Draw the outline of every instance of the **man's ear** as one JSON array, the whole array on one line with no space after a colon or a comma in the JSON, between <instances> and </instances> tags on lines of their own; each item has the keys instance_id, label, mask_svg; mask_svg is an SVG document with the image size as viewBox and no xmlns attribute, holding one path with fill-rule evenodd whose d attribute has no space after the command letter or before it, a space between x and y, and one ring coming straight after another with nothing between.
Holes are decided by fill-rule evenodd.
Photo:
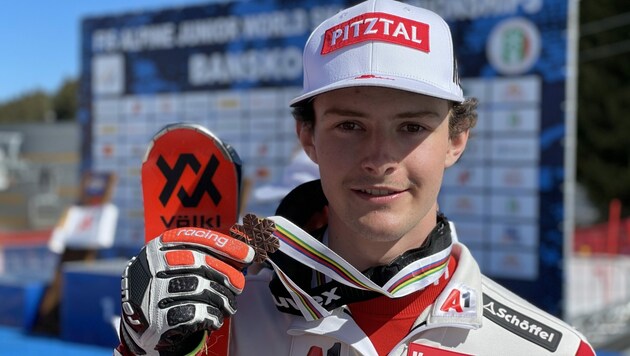
<instances>
[{"instance_id":1,"label":"man's ear","mask_svg":"<svg viewBox=\"0 0 630 356\"><path fill-rule=\"evenodd\" d=\"M449 167L456 163L463 153L466 147L470 132L469 130L465 130L449 139L449 148L448 148L445 160L445 168Z\"/></svg>"},{"instance_id":2,"label":"man's ear","mask_svg":"<svg viewBox=\"0 0 630 356\"><path fill-rule=\"evenodd\" d=\"M296 121L296 132L299 140L305 152L312 161L317 164L318 163L317 158L313 135L314 135L314 129L313 124L307 124L300 121Z\"/></svg>"}]
</instances>

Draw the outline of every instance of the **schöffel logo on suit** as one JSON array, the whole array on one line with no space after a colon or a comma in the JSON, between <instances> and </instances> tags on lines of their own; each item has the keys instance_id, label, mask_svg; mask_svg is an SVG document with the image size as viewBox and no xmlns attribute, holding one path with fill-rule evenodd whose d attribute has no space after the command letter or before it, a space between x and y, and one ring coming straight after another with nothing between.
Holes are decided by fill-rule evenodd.
<instances>
[{"instance_id":1,"label":"sch\u00f6ffel logo on suit","mask_svg":"<svg viewBox=\"0 0 630 356\"><path fill-rule=\"evenodd\" d=\"M562 333L506 306L500 303L485 294L483 295L484 309L484 316L491 320L505 329L546 349L553 352L556 351L562 337Z\"/></svg>"},{"instance_id":2,"label":"sch\u00f6ffel logo on suit","mask_svg":"<svg viewBox=\"0 0 630 356\"><path fill-rule=\"evenodd\" d=\"M397 16L385 13L377 12L373 12L360 15L326 30L324 37L324 42L322 47L321 54L324 55L347 46L366 41L380 41L393 43L426 52L430 52L429 43L429 31L430 27L428 24Z\"/></svg>"},{"instance_id":3,"label":"sch\u00f6ffel logo on suit","mask_svg":"<svg viewBox=\"0 0 630 356\"><path fill-rule=\"evenodd\" d=\"M197 180L197 183L190 196L183 187L179 186L179 190L177 191L177 195L183 207L194 207L198 206L204 194L208 195L216 206L221 202L221 194L213 182L212 179L219 165L219 161L215 155L212 155ZM197 175L202 167L194 154L186 153L179 156L173 167L169 166L165 159L161 156L157 159L157 165L160 170L166 179L166 183L159 197L161 203L165 207L178 186L187 166Z\"/></svg>"}]
</instances>

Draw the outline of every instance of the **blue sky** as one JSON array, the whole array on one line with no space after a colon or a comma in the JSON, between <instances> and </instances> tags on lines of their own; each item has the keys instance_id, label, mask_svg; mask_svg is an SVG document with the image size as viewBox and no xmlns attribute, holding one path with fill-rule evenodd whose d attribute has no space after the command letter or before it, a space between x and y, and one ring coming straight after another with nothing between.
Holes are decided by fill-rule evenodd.
<instances>
[{"instance_id":1,"label":"blue sky","mask_svg":"<svg viewBox=\"0 0 630 356\"><path fill-rule=\"evenodd\" d=\"M53 92L69 77L77 77L80 69L79 51L81 19L85 17L119 13L147 9L153 10L168 7L176 7L214 1L189 0L23 0L3 2L0 14L0 103L9 100L27 92L37 89Z\"/></svg>"}]
</instances>

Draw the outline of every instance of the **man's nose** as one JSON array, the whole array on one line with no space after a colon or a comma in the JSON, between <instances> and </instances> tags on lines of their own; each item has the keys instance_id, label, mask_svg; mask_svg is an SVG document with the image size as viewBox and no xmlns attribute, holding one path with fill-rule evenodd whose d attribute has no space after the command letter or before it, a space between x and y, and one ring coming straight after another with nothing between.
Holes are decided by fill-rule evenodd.
<instances>
[{"instance_id":1,"label":"man's nose","mask_svg":"<svg viewBox=\"0 0 630 356\"><path fill-rule=\"evenodd\" d=\"M394 152L395 144L388 138L386 134L377 133L373 133L365 140L364 144L361 165L364 170L370 174L375 175L386 175L392 173L398 163L395 157Z\"/></svg>"}]
</instances>

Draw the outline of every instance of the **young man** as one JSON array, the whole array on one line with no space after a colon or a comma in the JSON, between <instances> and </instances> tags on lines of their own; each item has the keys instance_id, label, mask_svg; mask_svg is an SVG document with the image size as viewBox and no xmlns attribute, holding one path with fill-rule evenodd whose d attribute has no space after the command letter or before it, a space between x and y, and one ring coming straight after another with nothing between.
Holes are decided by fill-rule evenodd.
<instances>
[{"instance_id":1,"label":"young man","mask_svg":"<svg viewBox=\"0 0 630 356\"><path fill-rule=\"evenodd\" d=\"M226 351L215 346L226 341L213 336L229 337L229 354L248 355L591 355L595 353L581 335L565 323L540 310L480 274L478 266L464 245L452 240L451 225L438 209L437 198L445 169L453 165L465 150L470 130L476 122L476 100L464 98L458 82L450 32L444 20L430 11L389 0L370 0L345 10L325 21L311 34L304 51L304 93L292 101L298 137L306 153L319 167L321 180L302 185L282 201L277 212L307 229L318 241L304 237L305 245L270 255L274 270L267 265L243 279L237 268L251 261L252 249L226 237L222 244L202 239L173 242L168 233L148 244L124 274L120 353L127 354L214 354ZM181 264L165 256L171 248L195 250L195 259ZM225 318L230 317L230 334L216 332ZM351 287L353 282L368 288ZM245 249L240 257L232 253Z\"/></svg>"}]
</instances>

